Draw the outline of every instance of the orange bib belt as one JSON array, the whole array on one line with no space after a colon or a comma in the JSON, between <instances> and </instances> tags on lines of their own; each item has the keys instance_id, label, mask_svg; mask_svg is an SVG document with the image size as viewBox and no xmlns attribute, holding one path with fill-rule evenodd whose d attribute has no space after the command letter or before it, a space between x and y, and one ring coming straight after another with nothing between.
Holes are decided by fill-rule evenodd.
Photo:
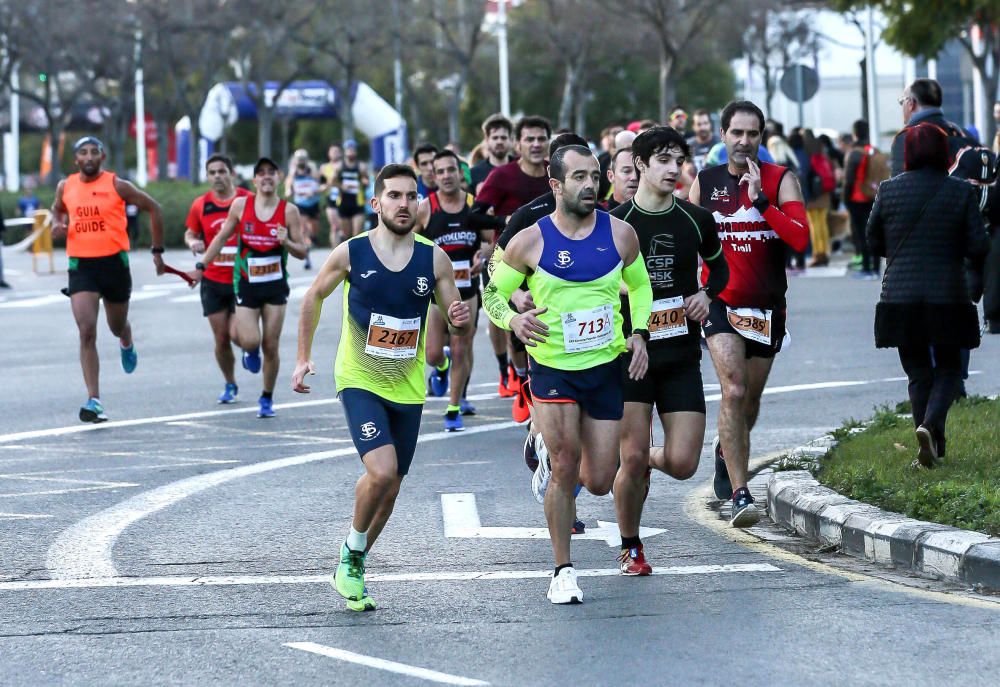
<instances>
[{"instance_id":1,"label":"orange bib belt","mask_svg":"<svg viewBox=\"0 0 1000 687\"><path fill-rule=\"evenodd\" d=\"M94 182L83 182L78 174L69 175L63 186L62 201L69 215L67 238L67 256L80 258L101 257L117 254L130 248L125 207L125 202L118 194L115 188L115 173L103 171Z\"/></svg>"}]
</instances>

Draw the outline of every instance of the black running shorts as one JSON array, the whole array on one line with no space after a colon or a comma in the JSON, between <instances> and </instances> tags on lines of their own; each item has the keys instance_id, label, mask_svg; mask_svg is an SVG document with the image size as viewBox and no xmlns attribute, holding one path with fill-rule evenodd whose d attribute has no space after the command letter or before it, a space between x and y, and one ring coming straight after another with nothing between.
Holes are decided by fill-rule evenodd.
<instances>
[{"instance_id":1,"label":"black running shorts","mask_svg":"<svg viewBox=\"0 0 1000 687\"><path fill-rule=\"evenodd\" d=\"M651 366L642 380L633 380L628 377L627 366L629 358L625 357L623 362L622 381L625 402L641 403L655 406L658 414L664 414L678 412L691 412L706 413L706 405L700 365L700 360L692 360L660 363L656 366Z\"/></svg>"},{"instance_id":2,"label":"black running shorts","mask_svg":"<svg viewBox=\"0 0 1000 687\"><path fill-rule=\"evenodd\" d=\"M129 301L132 288L132 283L127 254L121 253L109 256L88 258L70 258L68 274L68 295L83 292L97 292L106 302L117 303L125 303Z\"/></svg>"},{"instance_id":3,"label":"black running shorts","mask_svg":"<svg viewBox=\"0 0 1000 687\"><path fill-rule=\"evenodd\" d=\"M207 317L218 312L225 311L231 314L235 311L236 300L233 288L232 281L224 283L202 278L200 286L200 293L204 316Z\"/></svg>"},{"instance_id":4,"label":"black running shorts","mask_svg":"<svg viewBox=\"0 0 1000 687\"><path fill-rule=\"evenodd\" d=\"M236 294L236 306L254 309L259 309L266 305L285 305L290 291L287 281L285 279L253 284L241 278Z\"/></svg>"},{"instance_id":5,"label":"black running shorts","mask_svg":"<svg viewBox=\"0 0 1000 687\"><path fill-rule=\"evenodd\" d=\"M720 333L734 334L742 339L745 345L745 358L773 358L781 349L785 333L786 317L785 308L773 310L769 344L757 341L751 340L740 334L730 321L726 304L715 298L709 306L709 314L702 324L706 339Z\"/></svg>"}]
</instances>

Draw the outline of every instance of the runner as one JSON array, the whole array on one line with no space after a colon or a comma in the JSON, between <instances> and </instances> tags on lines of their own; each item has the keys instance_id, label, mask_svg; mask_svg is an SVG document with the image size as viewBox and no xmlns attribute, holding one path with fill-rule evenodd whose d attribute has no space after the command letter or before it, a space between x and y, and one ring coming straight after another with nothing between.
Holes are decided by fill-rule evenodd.
<instances>
[{"instance_id":1,"label":"runner","mask_svg":"<svg viewBox=\"0 0 1000 687\"><path fill-rule=\"evenodd\" d=\"M690 162L694 165L696 174L704 169L706 157L711 150L719 141L713 130L711 116L708 110L698 109L693 114L693 135L688 138L687 142L691 152Z\"/></svg>"},{"instance_id":2,"label":"runner","mask_svg":"<svg viewBox=\"0 0 1000 687\"><path fill-rule=\"evenodd\" d=\"M324 301L344 281L343 325L335 366L336 385L353 440L366 470L356 485L354 516L332 583L346 600L349 610L372 611L377 607L364 585L365 559L390 516L402 481L408 472L416 446L424 399L425 319L432 294L452 333L464 334L471 325L469 306L461 300L453 278L453 266L446 253L427 239L412 232L418 207L415 172L407 165L389 164L377 175L373 206L380 215L380 226L338 246L326 261L304 298L299 322L298 357L292 383L294 391L307 394L311 388L304 383L305 374L316 374L310 351Z\"/></svg>"},{"instance_id":3,"label":"runner","mask_svg":"<svg viewBox=\"0 0 1000 687\"><path fill-rule=\"evenodd\" d=\"M446 252L454 267L454 278L462 300L469 307L471 326L466 334L448 334L447 321L432 308L428 315L426 351L428 364L433 368L429 379L430 393L439 397L449 393L450 397L444 420L444 428L448 431L464 431L462 415L475 413L475 409L463 397L471 374L479 295L479 274L483 262L482 253L492 245L488 230L476 231L469 229L467 219L474 197L462 190L457 154L448 149L435 154L433 162L435 181L438 189L418 205L416 229Z\"/></svg>"},{"instance_id":4,"label":"runner","mask_svg":"<svg viewBox=\"0 0 1000 687\"><path fill-rule=\"evenodd\" d=\"M492 170L477 195L472 216L483 216L488 210L493 213L497 235L502 230L508 217L533 199L550 191L545 159L551 133L551 125L545 118L534 116L524 116L517 122L514 132L520 158ZM519 376L511 364L508 355L509 342L507 334L491 321L488 327L491 342L497 360L500 378L498 392L501 397L517 396L519 389ZM488 287L489 279L488 274L484 278L484 289Z\"/></svg>"},{"instance_id":5,"label":"runner","mask_svg":"<svg viewBox=\"0 0 1000 687\"><path fill-rule=\"evenodd\" d=\"M227 218L190 276L200 281L206 270L205 263L212 264L234 233L237 237L233 282L237 305L234 320L234 340L243 350L242 365L254 375L262 369L261 349L263 349L263 386L257 415L260 419L274 417L273 392L280 365L279 346L289 289L288 282L287 257L289 253L302 260L306 255L306 246L301 233L301 222L297 208L276 196L280 174L279 167L270 158L262 157L254 166L254 182L257 193L237 198L232 202Z\"/></svg>"},{"instance_id":6,"label":"runner","mask_svg":"<svg viewBox=\"0 0 1000 687\"><path fill-rule=\"evenodd\" d=\"M344 152L343 161L336 178L336 186L338 190L337 210L340 221L340 233L345 239L358 234L363 230L365 218L365 190L368 184L368 174L366 165L358 160L357 142L349 139L344 142L343 147Z\"/></svg>"},{"instance_id":7,"label":"runner","mask_svg":"<svg viewBox=\"0 0 1000 687\"><path fill-rule=\"evenodd\" d=\"M632 148L627 147L616 150L607 173L607 177L611 184L612 195L606 201L606 208L609 212L626 202L634 196L639 185L639 177L632 156Z\"/></svg>"},{"instance_id":8,"label":"runner","mask_svg":"<svg viewBox=\"0 0 1000 687\"><path fill-rule=\"evenodd\" d=\"M691 189L690 201L714 213L730 274L728 285L712 304L703 325L710 353L722 388L718 424L719 434L713 445L716 462L715 492L719 499L732 498L732 524L737 527L751 527L761 517L747 486L750 434L759 414L761 397L776 353L780 351L785 333L787 284L784 267L786 245L795 251L804 251L809 241L807 218L796 175L782 166L756 161L765 120L762 111L750 101L735 101L728 104L721 114L721 135L726 147L728 163L701 171ZM706 284L711 269L702 272Z\"/></svg>"},{"instance_id":9,"label":"runner","mask_svg":"<svg viewBox=\"0 0 1000 687\"><path fill-rule=\"evenodd\" d=\"M218 399L218 404L236 403L238 391L234 373L235 361L231 346L231 329L236 302L233 287L233 266L237 249L237 237L234 233L222 248L217 259L206 267L200 287L203 315L208 319L215 342L215 358L225 380L225 389ZM205 252L207 244L211 243L224 223L234 199L250 193L236 186L232 161L227 156L217 153L210 156L206 163L207 176L212 188L194 201L188 214L184 239L187 246L196 254Z\"/></svg>"},{"instance_id":10,"label":"runner","mask_svg":"<svg viewBox=\"0 0 1000 687\"><path fill-rule=\"evenodd\" d=\"M650 468L655 468L676 479L686 480L695 474L704 440L706 407L700 366L701 354L700 341L701 321L707 315L710 301L719 295L728 280L728 271L712 213L674 196L674 188L691 151L682 136L672 127L655 127L638 136L631 146L640 181L636 194L610 213L634 226L653 291L653 305L648 327L651 336L647 347L649 366L646 377L638 381L623 377L625 403L620 448L620 465L615 482L614 494L622 544L620 568L623 575L652 575L652 567L646 562L639 534L640 519L649 484ZM650 429L654 404L666 439L664 446L650 449ZM698 281L699 255L711 269L709 284L700 288ZM625 331L631 330L626 318Z\"/></svg>"},{"instance_id":11,"label":"runner","mask_svg":"<svg viewBox=\"0 0 1000 687\"><path fill-rule=\"evenodd\" d=\"M303 235L307 248L304 266L306 270L311 269L311 261L309 255L309 250L319 231L320 199L320 183L313 172L308 157L298 156L295 161L295 165L290 181L286 186L289 190L286 194L298 209L303 226Z\"/></svg>"},{"instance_id":12,"label":"runner","mask_svg":"<svg viewBox=\"0 0 1000 687\"><path fill-rule=\"evenodd\" d=\"M160 205L148 195L109 171L101 170L106 154L102 141L92 136L84 136L73 145L74 161L79 171L60 181L57 187L52 210L53 237L66 236L66 250L69 263L67 292L79 331L81 367L89 398L79 411L80 421L97 423L108 420L100 400L99 377L99 359L96 342L99 307L102 298L109 330L119 339L121 364L127 375L135 371L138 359L128 316L132 282L129 266L129 243L125 207L128 202L150 213L153 259L157 274L163 274L163 220Z\"/></svg>"},{"instance_id":13,"label":"runner","mask_svg":"<svg viewBox=\"0 0 1000 687\"><path fill-rule=\"evenodd\" d=\"M338 184L340 171L343 161L343 149L336 143L329 145L328 152L328 161L320 166L320 192L326 194L326 204L325 213L328 221L330 234L329 238L331 247L335 247L344 237L340 234L339 219L337 208L340 192Z\"/></svg>"},{"instance_id":14,"label":"runner","mask_svg":"<svg viewBox=\"0 0 1000 687\"><path fill-rule=\"evenodd\" d=\"M510 149L513 132L513 126L510 120L501 114L494 114L487 118L482 125L487 156L471 168L471 187L473 194L477 194L491 171L496 167L510 162Z\"/></svg>"},{"instance_id":15,"label":"runner","mask_svg":"<svg viewBox=\"0 0 1000 687\"><path fill-rule=\"evenodd\" d=\"M436 190L433 168L433 160L438 151L437 147L430 143L424 143L417 146L413 153L413 161L418 173L418 191L419 201L427 198L432 191Z\"/></svg>"},{"instance_id":16,"label":"runner","mask_svg":"<svg viewBox=\"0 0 1000 687\"><path fill-rule=\"evenodd\" d=\"M628 287L634 322L648 321L652 294L635 233L628 224L595 209L600 176L599 163L587 147L573 145L557 150L550 160L551 185L557 202L557 210L511 240L484 296L484 307L492 320L519 336L531 349L531 374L536 417L548 447L548 460L538 461L545 493L545 510L556 566L547 596L552 603L578 603L584 601L570 557L570 530L574 519L576 486L582 482L593 495L605 495L612 485L617 461L619 426L623 411L620 353L634 351L628 374L638 380L646 372L645 330L635 330L627 339L622 335L619 290L623 278ZM510 309L508 300L526 276L537 307L521 315Z\"/></svg>"}]
</instances>

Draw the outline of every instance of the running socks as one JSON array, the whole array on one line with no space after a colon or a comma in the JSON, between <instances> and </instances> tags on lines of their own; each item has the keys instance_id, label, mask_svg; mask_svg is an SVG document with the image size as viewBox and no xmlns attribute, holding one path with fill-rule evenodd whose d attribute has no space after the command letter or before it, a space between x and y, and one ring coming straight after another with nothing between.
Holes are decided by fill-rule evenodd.
<instances>
[{"instance_id":1,"label":"running socks","mask_svg":"<svg viewBox=\"0 0 1000 687\"><path fill-rule=\"evenodd\" d=\"M266 398L264 399L272 400L273 398L273 391L262 391L261 396L261 398Z\"/></svg>"},{"instance_id":2,"label":"running socks","mask_svg":"<svg viewBox=\"0 0 1000 687\"><path fill-rule=\"evenodd\" d=\"M461 412L461 405L453 405L449 404L447 407L446 412L448 415L453 417Z\"/></svg>"},{"instance_id":3,"label":"running socks","mask_svg":"<svg viewBox=\"0 0 1000 687\"><path fill-rule=\"evenodd\" d=\"M349 530L349 533L346 542L347 547L353 551L358 552L365 552L367 548L367 531L363 532L359 532L354 529L352 524Z\"/></svg>"},{"instance_id":4,"label":"running socks","mask_svg":"<svg viewBox=\"0 0 1000 687\"><path fill-rule=\"evenodd\" d=\"M641 545L641 542L639 536L629 537L622 536L621 539L622 542L621 545L622 550L626 550L636 548Z\"/></svg>"},{"instance_id":5,"label":"running socks","mask_svg":"<svg viewBox=\"0 0 1000 687\"><path fill-rule=\"evenodd\" d=\"M501 378L506 378L509 364L507 352L504 352L500 354L496 354L497 364L498 362L498 367Z\"/></svg>"},{"instance_id":6,"label":"running socks","mask_svg":"<svg viewBox=\"0 0 1000 687\"><path fill-rule=\"evenodd\" d=\"M572 562L566 564L555 566L554 577L558 576L562 569L569 568L573 568Z\"/></svg>"}]
</instances>

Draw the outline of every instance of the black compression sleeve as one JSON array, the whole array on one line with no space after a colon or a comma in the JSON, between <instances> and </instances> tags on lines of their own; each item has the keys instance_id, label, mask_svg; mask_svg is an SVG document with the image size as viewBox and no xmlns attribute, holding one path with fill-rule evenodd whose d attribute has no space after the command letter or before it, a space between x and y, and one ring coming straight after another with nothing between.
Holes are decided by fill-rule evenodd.
<instances>
[{"instance_id":1,"label":"black compression sleeve","mask_svg":"<svg viewBox=\"0 0 1000 687\"><path fill-rule=\"evenodd\" d=\"M485 229L494 230L502 230L504 226L503 221L498 217L485 213L489 207L476 202L470 210L467 216L467 228L476 231Z\"/></svg>"}]
</instances>

